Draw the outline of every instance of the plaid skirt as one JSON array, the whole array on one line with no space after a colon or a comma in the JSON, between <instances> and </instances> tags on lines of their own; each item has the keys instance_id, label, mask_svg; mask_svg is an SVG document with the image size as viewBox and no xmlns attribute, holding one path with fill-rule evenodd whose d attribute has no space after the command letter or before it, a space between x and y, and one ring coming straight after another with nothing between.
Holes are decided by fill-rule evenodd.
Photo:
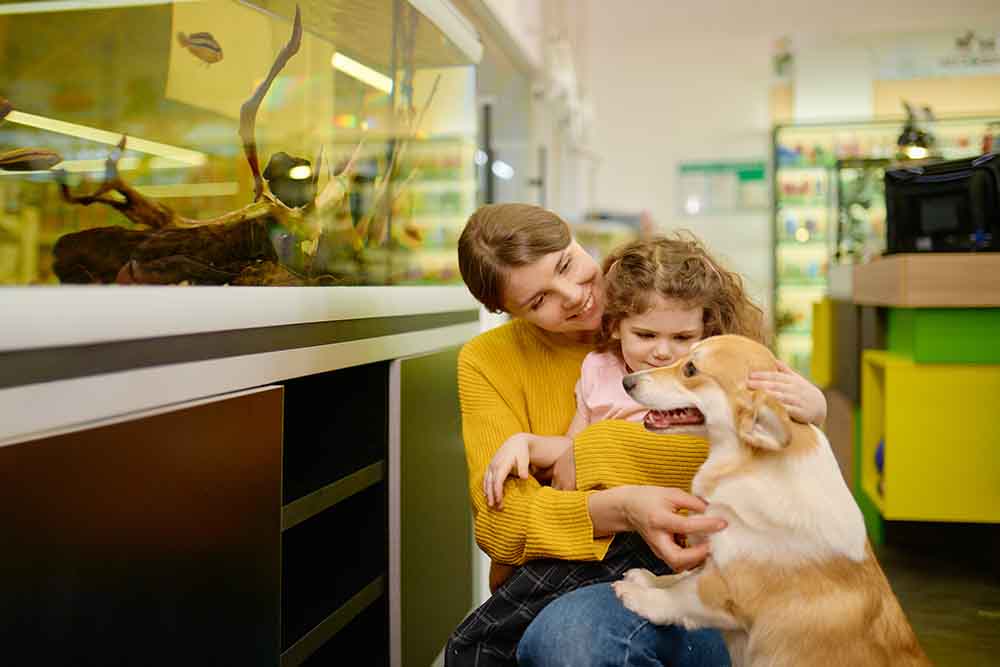
<instances>
[{"instance_id":1,"label":"plaid skirt","mask_svg":"<svg viewBox=\"0 0 1000 667\"><path fill-rule=\"evenodd\" d=\"M616 581L630 568L646 568L659 575L670 573L670 568L655 556L640 536L634 533L625 533L617 535L603 560L582 562L551 559L534 560L518 567L490 598L468 616L451 635L445 653L445 667L511 667L516 665L516 649L522 635L532 621L547 604L562 594L592 584Z\"/></svg>"}]
</instances>

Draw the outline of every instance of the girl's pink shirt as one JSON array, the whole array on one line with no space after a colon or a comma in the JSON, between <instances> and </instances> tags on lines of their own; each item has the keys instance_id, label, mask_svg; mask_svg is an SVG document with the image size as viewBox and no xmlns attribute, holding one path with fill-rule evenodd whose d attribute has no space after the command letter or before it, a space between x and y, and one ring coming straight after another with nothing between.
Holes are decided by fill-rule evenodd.
<instances>
[{"instance_id":1,"label":"girl's pink shirt","mask_svg":"<svg viewBox=\"0 0 1000 667\"><path fill-rule=\"evenodd\" d=\"M626 393L622 385L622 379L629 372L621 358L615 352L590 352L584 359L581 369L581 376L576 386L576 394L578 419L582 417L587 425L606 420L615 419L641 422L648 409L635 401Z\"/></svg>"}]
</instances>

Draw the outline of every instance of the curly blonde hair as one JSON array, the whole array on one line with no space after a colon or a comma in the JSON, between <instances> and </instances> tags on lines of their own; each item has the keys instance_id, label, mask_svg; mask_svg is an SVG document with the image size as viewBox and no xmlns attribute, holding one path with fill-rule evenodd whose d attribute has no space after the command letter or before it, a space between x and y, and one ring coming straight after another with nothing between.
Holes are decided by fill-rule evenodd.
<instances>
[{"instance_id":1,"label":"curly blonde hair","mask_svg":"<svg viewBox=\"0 0 1000 667\"><path fill-rule=\"evenodd\" d=\"M703 311L704 337L723 334L741 334L762 343L768 343L762 310L747 297L740 275L720 267L693 233L681 231L671 235L632 242L616 250L604 259L602 268L605 274L607 302L598 341L601 350L617 349L620 343L611 336L622 319L644 313L651 307L654 295L680 301L690 308L701 307Z\"/></svg>"}]
</instances>

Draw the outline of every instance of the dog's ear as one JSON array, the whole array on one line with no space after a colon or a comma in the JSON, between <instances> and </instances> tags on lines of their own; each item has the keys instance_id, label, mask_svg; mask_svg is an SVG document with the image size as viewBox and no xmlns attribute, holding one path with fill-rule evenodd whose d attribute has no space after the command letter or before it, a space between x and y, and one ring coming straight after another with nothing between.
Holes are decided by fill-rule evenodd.
<instances>
[{"instance_id":1,"label":"dog's ear","mask_svg":"<svg viewBox=\"0 0 1000 667\"><path fill-rule=\"evenodd\" d=\"M772 397L763 391L753 391L751 395L751 400L744 405L739 422L739 435L741 440L752 447L775 451L783 449L790 441L790 428L789 418L784 408Z\"/></svg>"}]
</instances>

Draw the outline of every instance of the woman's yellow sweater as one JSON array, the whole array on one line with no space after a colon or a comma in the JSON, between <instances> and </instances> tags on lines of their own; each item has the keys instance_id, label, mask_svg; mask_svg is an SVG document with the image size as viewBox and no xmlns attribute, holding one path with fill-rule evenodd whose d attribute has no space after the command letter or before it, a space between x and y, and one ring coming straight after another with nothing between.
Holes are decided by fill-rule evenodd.
<instances>
[{"instance_id":1,"label":"woman's yellow sweater","mask_svg":"<svg viewBox=\"0 0 1000 667\"><path fill-rule=\"evenodd\" d=\"M602 560L612 538L594 538L586 497L595 490L627 484L659 485L689 489L692 477L708 454L705 440L684 435L668 436L648 433L641 424L623 421L605 421L589 426L574 438L577 491L560 491L539 484L534 478L508 480L504 489L504 506L502 510L488 508L481 484L489 460L510 435L523 431L545 436L565 434L576 408L574 390L583 358L593 347L568 342L519 319L479 335L464 346L459 356L458 375L464 438L477 543L496 562L516 565L532 559L549 557L567 560Z\"/></svg>"}]
</instances>

